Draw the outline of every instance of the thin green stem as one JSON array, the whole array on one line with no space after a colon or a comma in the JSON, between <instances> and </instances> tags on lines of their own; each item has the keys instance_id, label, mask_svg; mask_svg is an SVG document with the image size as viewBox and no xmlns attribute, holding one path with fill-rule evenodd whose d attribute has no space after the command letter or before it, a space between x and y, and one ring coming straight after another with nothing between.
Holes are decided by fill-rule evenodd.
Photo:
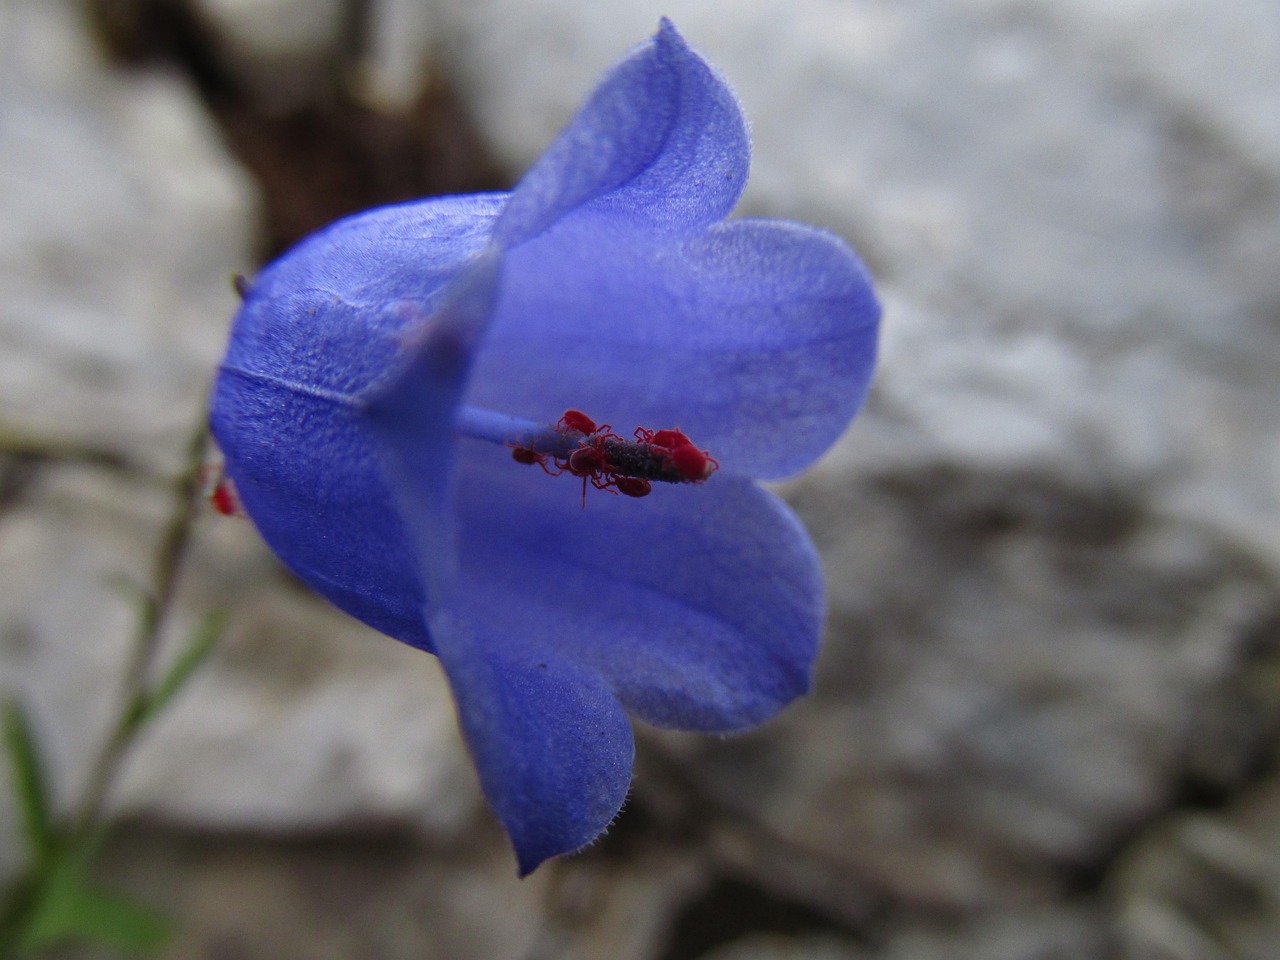
<instances>
[{"instance_id":1,"label":"thin green stem","mask_svg":"<svg viewBox=\"0 0 1280 960\"><path fill-rule=\"evenodd\" d=\"M162 628L172 607L196 516L200 475L208 434L203 406L199 422L190 439L184 469L172 487L172 511L153 556L151 588L145 599L125 674L121 708L116 724L93 764L84 792L72 818L70 836L74 841L86 838L93 829L121 769L121 762L135 740L148 693L147 683L162 637Z\"/></svg>"}]
</instances>

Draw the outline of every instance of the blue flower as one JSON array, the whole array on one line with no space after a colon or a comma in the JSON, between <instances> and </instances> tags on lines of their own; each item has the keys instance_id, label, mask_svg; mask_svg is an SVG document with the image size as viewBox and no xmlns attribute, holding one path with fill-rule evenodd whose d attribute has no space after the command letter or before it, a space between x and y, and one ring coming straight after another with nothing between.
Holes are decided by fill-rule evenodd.
<instances>
[{"instance_id":1,"label":"blue flower","mask_svg":"<svg viewBox=\"0 0 1280 960\"><path fill-rule=\"evenodd\" d=\"M763 722L808 688L823 615L822 578L812 542L785 504L754 482L791 476L811 464L841 435L865 397L874 364L879 308L863 266L841 240L811 228L770 220L725 221L747 179L749 145L744 119L725 82L664 19L657 34L608 74L566 130L511 193L440 198L374 210L333 224L267 267L246 292L215 387L211 425L245 509L284 564L337 606L384 633L437 655L452 685L461 726L486 796L513 841L522 874L597 837L619 811L629 787L634 749L629 714L660 727L729 732ZM675 467L678 445L695 465Z\"/></svg>"}]
</instances>

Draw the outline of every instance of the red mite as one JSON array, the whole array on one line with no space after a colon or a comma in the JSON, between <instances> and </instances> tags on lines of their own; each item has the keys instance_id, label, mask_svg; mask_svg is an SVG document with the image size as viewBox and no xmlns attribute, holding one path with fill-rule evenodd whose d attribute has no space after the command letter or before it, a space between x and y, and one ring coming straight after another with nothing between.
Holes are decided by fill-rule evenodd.
<instances>
[{"instance_id":1,"label":"red mite","mask_svg":"<svg viewBox=\"0 0 1280 960\"><path fill-rule=\"evenodd\" d=\"M513 447L512 456L519 463L539 466L551 476L567 472L582 479L584 508L588 482L593 488L637 498L649 495L654 481L674 483L703 483L720 465L705 451L699 450L680 429L651 430L641 427L634 432L634 440L627 440L613 432L610 424L599 425L582 411L568 410L555 425L554 431L567 439L577 439L578 446L563 456L553 456L519 445ZM554 460L555 471L547 464Z\"/></svg>"},{"instance_id":2,"label":"red mite","mask_svg":"<svg viewBox=\"0 0 1280 960\"><path fill-rule=\"evenodd\" d=\"M246 516L233 482L224 474L221 463L208 463L202 468L200 479L204 494L213 509L224 516L233 517L242 517Z\"/></svg>"},{"instance_id":3,"label":"red mite","mask_svg":"<svg viewBox=\"0 0 1280 960\"><path fill-rule=\"evenodd\" d=\"M593 434L598 430L595 421L580 411L574 410L567 410L557 423L557 432L568 432L577 431L588 435Z\"/></svg>"}]
</instances>

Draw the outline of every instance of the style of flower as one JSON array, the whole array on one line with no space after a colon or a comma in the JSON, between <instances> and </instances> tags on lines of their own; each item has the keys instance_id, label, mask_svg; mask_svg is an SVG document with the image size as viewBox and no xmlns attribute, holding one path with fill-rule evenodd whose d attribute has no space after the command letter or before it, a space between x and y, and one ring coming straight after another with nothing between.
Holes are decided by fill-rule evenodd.
<instances>
[{"instance_id":1,"label":"style of flower","mask_svg":"<svg viewBox=\"0 0 1280 960\"><path fill-rule=\"evenodd\" d=\"M246 290L212 399L212 428L245 511L286 566L338 607L386 634L439 656L484 793L514 844L521 873L592 842L618 814L629 787L634 748L629 715L661 727L713 732L741 730L766 720L808 688L823 616L822 579L814 547L791 511L754 481L787 478L812 464L842 433L865 397L874 364L879 308L863 266L839 239L812 228L770 220L725 221L747 177L749 143L739 106L723 80L667 22L605 77L572 122L511 193L445 197L369 211L331 225L268 266Z\"/></svg>"}]
</instances>

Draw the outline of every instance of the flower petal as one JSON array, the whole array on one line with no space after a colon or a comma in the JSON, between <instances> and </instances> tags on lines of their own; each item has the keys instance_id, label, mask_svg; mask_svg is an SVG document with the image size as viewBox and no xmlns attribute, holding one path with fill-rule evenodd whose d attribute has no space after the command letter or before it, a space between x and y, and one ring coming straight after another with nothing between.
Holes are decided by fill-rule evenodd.
<instances>
[{"instance_id":1,"label":"flower petal","mask_svg":"<svg viewBox=\"0 0 1280 960\"><path fill-rule=\"evenodd\" d=\"M501 255L491 247L471 260L449 288L447 301L406 336L403 353L385 382L361 404L367 427L377 436L385 471L415 552L428 622L450 605L455 569L455 522L451 517L456 414L476 346L491 317L501 269Z\"/></svg>"},{"instance_id":2,"label":"flower petal","mask_svg":"<svg viewBox=\"0 0 1280 960\"><path fill-rule=\"evenodd\" d=\"M787 477L807 467L841 435L867 394L874 363L880 310L863 265L841 240L819 230L779 221L737 221L719 224L695 236L660 242L650 235L621 232L607 217L580 217L508 254L503 295L478 357L467 401L539 421L552 421L573 407L627 435L634 427L680 428L720 461L723 470L766 479Z\"/></svg>"},{"instance_id":3,"label":"flower petal","mask_svg":"<svg viewBox=\"0 0 1280 960\"><path fill-rule=\"evenodd\" d=\"M630 712L658 726L724 732L760 723L807 690L823 614L822 581L815 551L799 523L780 500L746 480L718 475L699 486L658 484L642 502L589 490L584 509L576 477L550 478L537 469L517 464L503 451L470 441L460 449L457 494L460 565L455 611L496 644L537 650L539 656L590 670L606 680Z\"/></svg>"},{"instance_id":4,"label":"flower petal","mask_svg":"<svg viewBox=\"0 0 1280 960\"><path fill-rule=\"evenodd\" d=\"M749 162L749 141L744 120L734 95L716 71L686 45L672 24L664 18L655 37L635 50L602 81L568 127L521 180L494 231L496 244L509 248L533 238L581 207L628 230L647 228L667 232L688 231L720 220L733 208L745 184Z\"/></svg>"},{"instance_id":5,"label":"flower petal","mask_svg":"<svg viewBox=\"0 0 1280 960\"><path fill-rule=\"evenodd\" d=\"M508 195L493 194L441 198L376 209L341 220L300 243L254 278L236 321L222 367L319 390L354 396L385 375L400 353L399 334L416 318L435 309L453 278L487 242L491 228Z\"/></svg>"},{"instance_id":6,"label":"flower petal","mask_svg":"<svg viewBox=\"0 0 1280 960\"><path fill-rule=\"evenodd\" d=\"M460 723L489 803L502 822L517 853L520 875L526 875L548 858L580 849L604 832L624 802L631 777L635 748L629 721L601 676L591 668L560 658L525 635L527 631L495 633L484 623L470 623L446 612L432 620L431 628L454 694Z\"/></svg>"},{"instance_id":7,"label":"flower petal","mask_svg":"<svg viewBox=\"0 0 1280 960\"><path fill-rule=\"evenodd\" d=\"M435 310L449 284L482 247L501 197L454 198L382 209L346 220L311 238L263 272L249 291L216 383L211 408L211 425L245 508L272 549L297 576L342 609L379 630L418 647L433 649L421 617L423 594L416 553L385 478L382 455L356 397L384 377L403 352L403 334Z\"/></svg>"},{"instance_id":8,"label":"flower petal","mask_svg":"<svg viewBox=\"0 0 1280 960\"><path fill-rule=\"evenodd\" d=\"M461 545L473 537L454 508L456 483L453 470L458 446L452 422L470 354L470 341L489 316L498 259L490 254L464 275L451 297L419 334L407 361L367 408L416 558L411 565L421 573L423 617L453 689L460 722L488 800L508 831L524 875L549 857L574 851L600 835L621 807L629 784L634 749L629 721L605 678L592 665L563 658L541 630L528 630L517 615L508 620L490 618L502 598L475 591L475 578L460 568ZM483 443L484 451L510 475L523 475L505 448ZM487 549L503 553L501 534Z\"/></svg>"},{"instance_id":9,"label":"flower petal","mask_svg":"<svg viewBox=\"0 0 1280 960\"><path fill-rule=\"evenodd\" d=\"M727 478L696 489L661 489L641 503L599 494L583 511L575 484L559 482L513 462L505 450L469 440L459 450L455 500L460 564L445 607L428 614L436 647L454 690L460 721L487 797L512 839L523 875L551 856L572 852L603 833L624 802L635 748L623 708L650 722L674 728L711 731L736 730L765 720L807 689L822 618L821 577L813 547L794 517L774 496L743 480Z\"/></svg>"}]
</instances>

